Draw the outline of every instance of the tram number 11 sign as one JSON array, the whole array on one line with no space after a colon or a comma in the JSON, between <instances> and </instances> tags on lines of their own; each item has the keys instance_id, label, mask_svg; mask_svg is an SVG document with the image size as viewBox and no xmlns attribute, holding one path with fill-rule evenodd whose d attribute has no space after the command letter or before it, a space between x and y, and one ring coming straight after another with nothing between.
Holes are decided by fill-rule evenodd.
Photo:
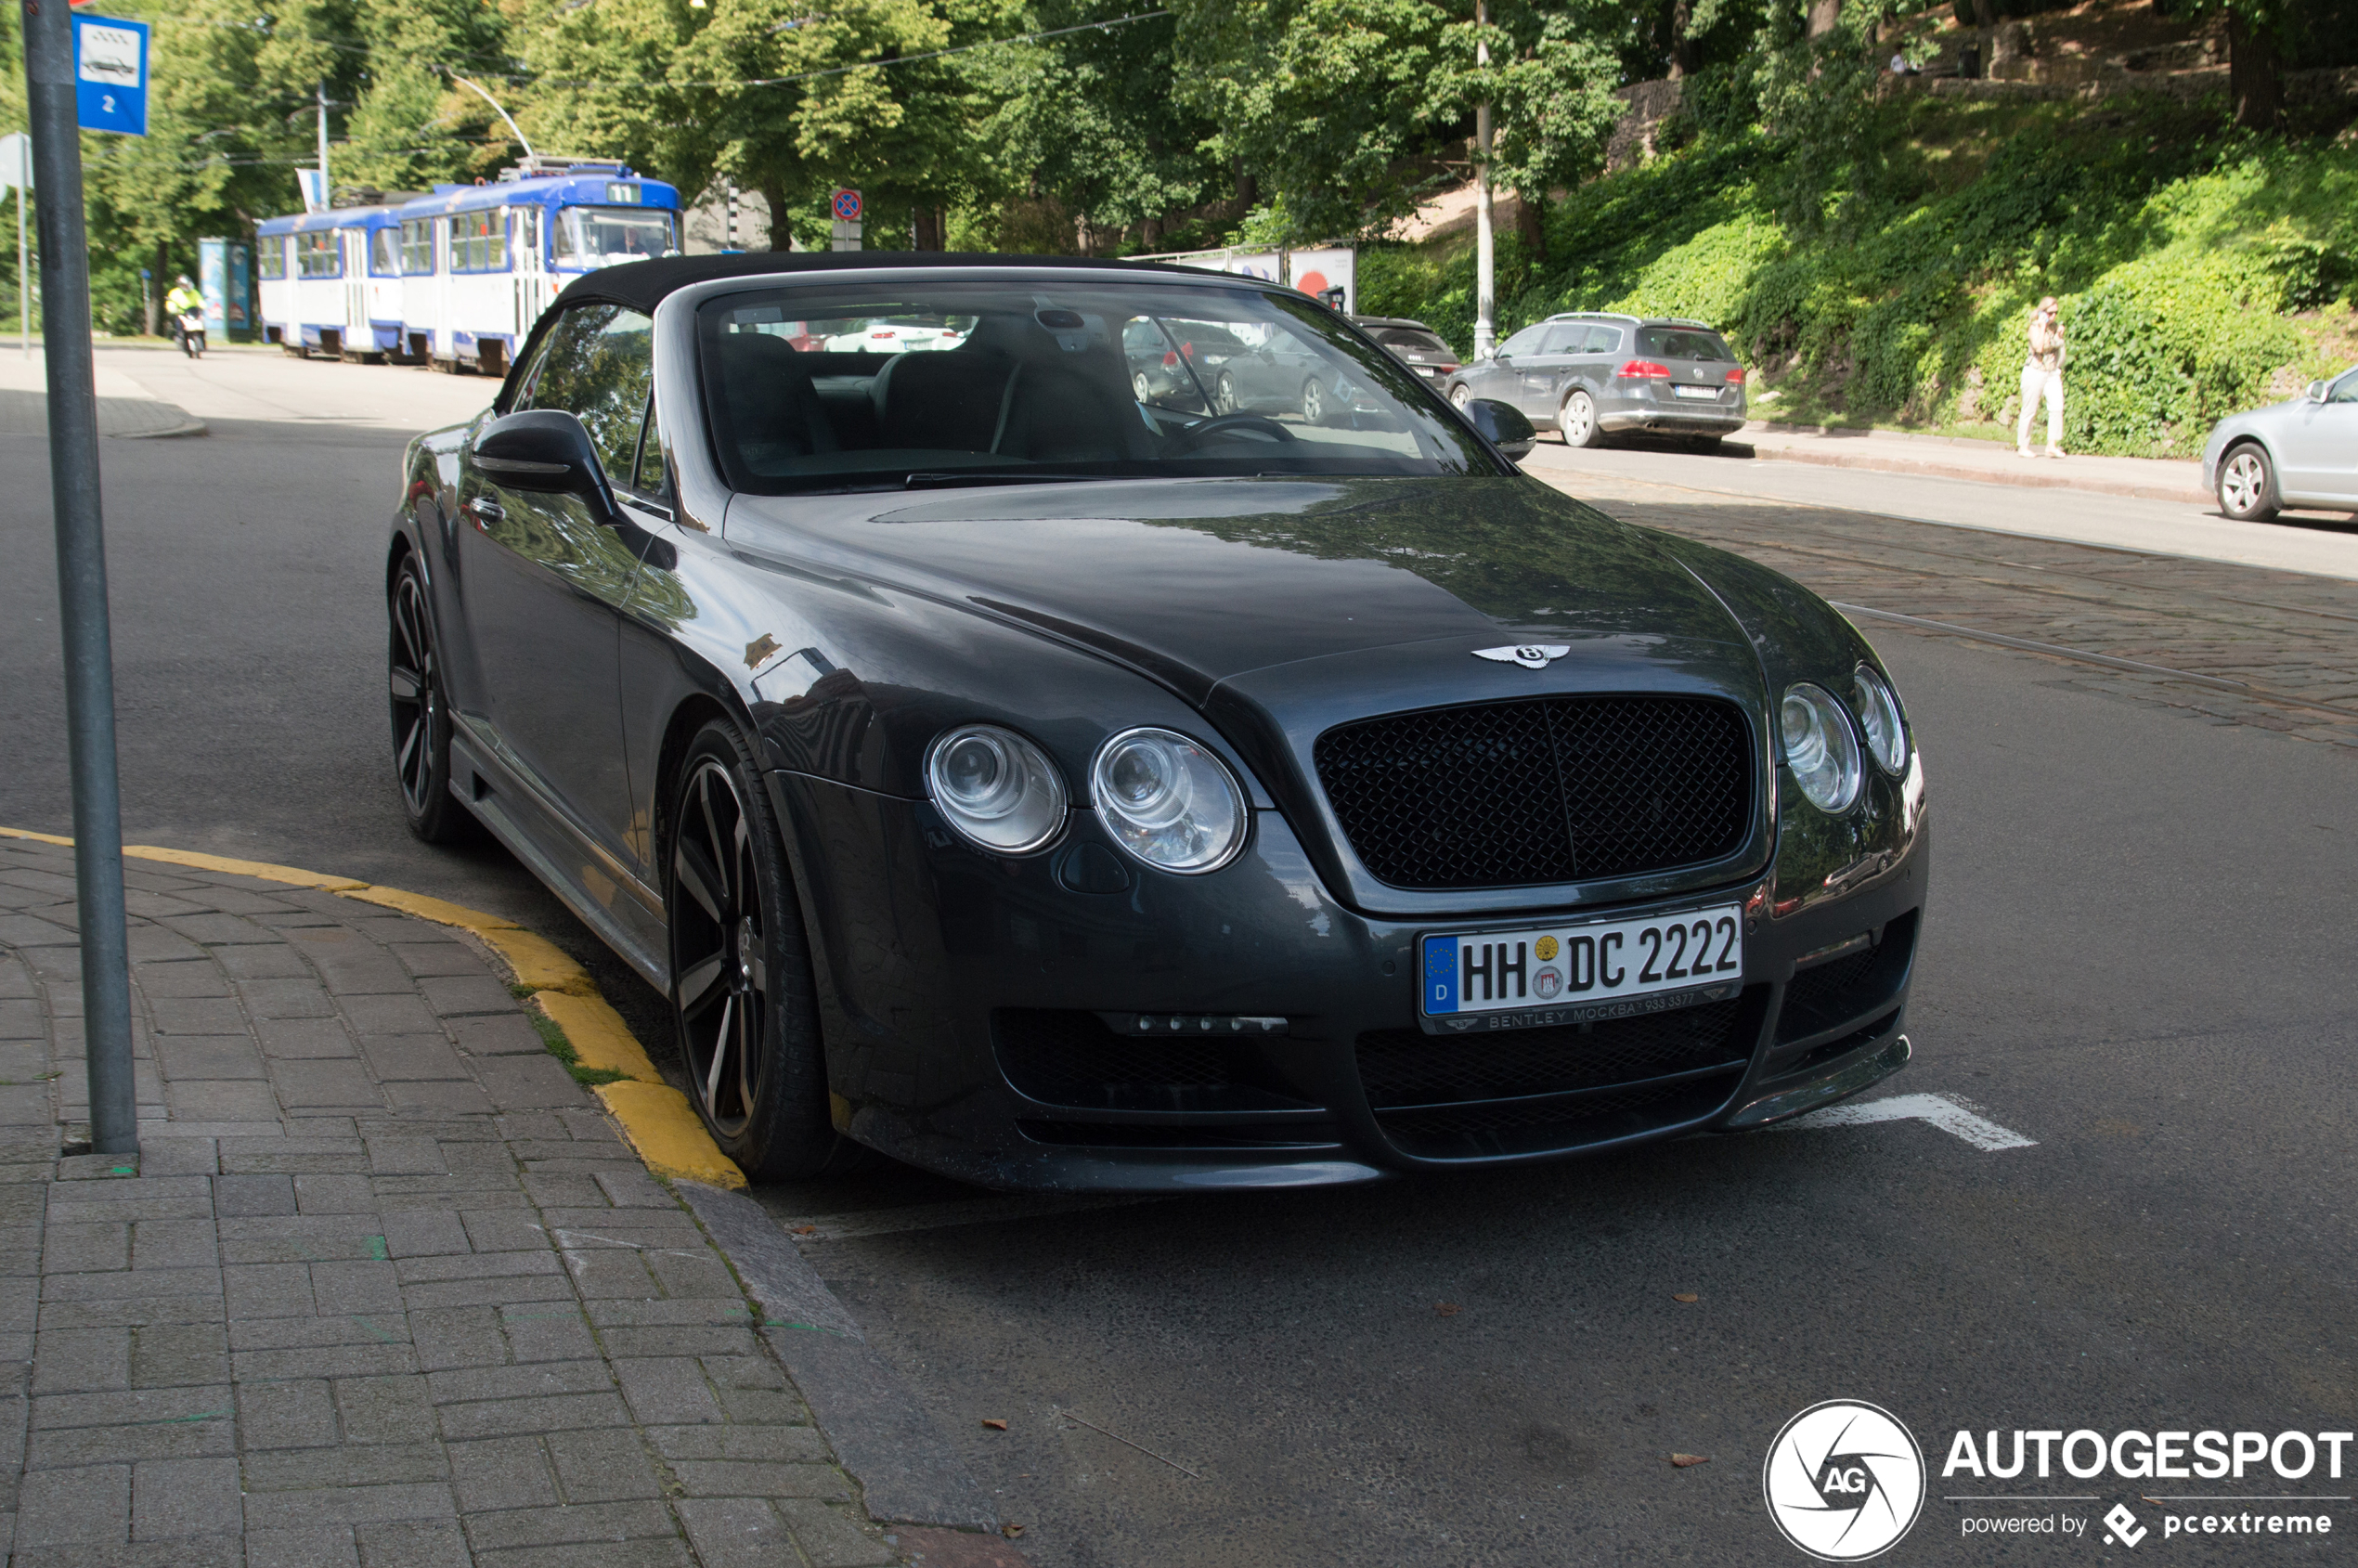
<instances>
[{"instance_id":1,"label":"tram number 11 sign","mask_svg":"<svg viewBox=\"0 0 2358 1568\"><path fill-rule=\"evenodd\" d=\"M147 23L78 14L72 18L78 125L82 128L138 136L148 135L148 91L150 29Z\"/></svg>"}]
</instances>

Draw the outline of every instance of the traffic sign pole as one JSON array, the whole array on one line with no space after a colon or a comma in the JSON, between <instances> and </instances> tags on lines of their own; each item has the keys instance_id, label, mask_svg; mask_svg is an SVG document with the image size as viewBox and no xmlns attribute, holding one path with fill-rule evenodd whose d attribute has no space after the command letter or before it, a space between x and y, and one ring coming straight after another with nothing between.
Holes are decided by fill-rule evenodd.
<instances>
[{"instance_id":1,"label":"traffic sign pole","mask_svg":"<svg viewBox=\"0 0 2358 1568\"><path fill-rule=\"evenodd\" d=\"M37 207L45 305L45 349L54 515L64 645L86 1060L94 1152L135 1156L138 1151L127 972L127 938L106 571L104 555L83 180L78 141L76 40L67 0L19 0L33 161L41 199ZM140 128L144 131L144 54L142 50Z\"/></svg>"}]
</instances>

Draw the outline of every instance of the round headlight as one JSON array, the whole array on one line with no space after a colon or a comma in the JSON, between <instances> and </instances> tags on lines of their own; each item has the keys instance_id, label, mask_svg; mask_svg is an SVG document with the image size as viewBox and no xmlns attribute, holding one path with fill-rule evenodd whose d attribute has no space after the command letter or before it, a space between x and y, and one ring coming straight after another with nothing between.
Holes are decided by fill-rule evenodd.
<instances>
[{"instance_id":1,"label":"round headlight","mask_svg":"<svg viewBox=\"0 0 2358 1568\"><path fill-rule=\"evenodd\" d=\"M1888 682L1870 667L1860 665L1854 677L1853 698L1871 755L1885 771L1896 777L1904 774L1909 758L1909 740L1898 700Z\"/></svg>"},{"instance_id":2,"label":"round headlight","mask_svg":"<svg viewBox=\"0 0 2358 1568\"><path fill-rule=\"evenodd\" d=\"M1183 735L1160 729L1137 729L1117 735L1100 749L1092 771L1092 799L1108 832L1130 853L1152 866L1183 874L1206 873L1227 863L1243 845L1249 819L1243 794L1224 765L1205 747Z\"/></svg>"},{"instance_id":3,"label":"round headlight","mask_svg":"<svg viewBox=\"0 0 2358 1568\"><path fill-rule=\"evenodd\" d=\"M1847 810L1857 799L1861 782L1861 761L1859 745L1846 715L1833 695L1817 685L1798 682L1788 690L1781 706L1780 728L1787 763L1804 795L1820 809L1833 814Z\"/></svg>"},{"instance_id":4,"label":"round headlight","mask_svg":"<svg viewBox=\"0 0 2358 1568\"><path fill-rule=\"evenodd\" d=\"M936 740L927 760L927 778L933 801L953 828L983 849L1002 853L1023 853L1042 848L1056 836L1066 816L1066 792L1059 773L1037 746L1015 732L992 726L974 725L952 730Z\"/></svg>"}]
</instances>

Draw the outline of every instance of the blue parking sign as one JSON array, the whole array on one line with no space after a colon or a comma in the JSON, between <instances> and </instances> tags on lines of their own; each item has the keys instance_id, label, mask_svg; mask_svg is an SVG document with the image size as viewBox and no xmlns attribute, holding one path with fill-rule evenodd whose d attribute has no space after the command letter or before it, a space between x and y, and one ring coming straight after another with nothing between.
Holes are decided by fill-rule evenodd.
<instances>
[{"instance_id":1,"label":"blue parking sign","mask_svg":"<svg viewBox=\"0 0 2358 1568\"><path fill-rule=\"evenodd\" d=\"M72 18L78 125L84 129L143 136L147 135L149 28L146 23L78 14Z\"/></svg>"}]
</instances>

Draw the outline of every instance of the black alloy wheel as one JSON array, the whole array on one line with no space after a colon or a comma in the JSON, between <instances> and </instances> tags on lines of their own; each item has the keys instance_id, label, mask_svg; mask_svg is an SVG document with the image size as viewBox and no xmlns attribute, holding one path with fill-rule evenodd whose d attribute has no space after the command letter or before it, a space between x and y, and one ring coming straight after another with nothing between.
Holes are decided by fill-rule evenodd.
<instances>
[{"instance_id":1,"label":"black alloy wheel","mask_svg":"<svg viewBox=\"0 0 2358 1568\"><path fill-rule=\"evenodd\" d=\"M856 1151L832 1127L808 949L771 805L745 746L732 727L717 720L706 724L689 745L669 806L666 883L675 1021L692 1099L723 1151L754 1181L797 1180L846 1168Z\"/></svg>"},{"instance_id":2,"label":"black alloy wheel","mask_svg":"<svg viewBox=\"0 0 2358 1568\"><path fill-rule=\"evenodd\" d=\"M434 629L422 570L413 555L402 562L389 602L389 684L393 758L408 826L422 841L438 844L453 842L466 832L473 818L450 789L450 719L434 641Z\"/></svg>"}]
</instances>

